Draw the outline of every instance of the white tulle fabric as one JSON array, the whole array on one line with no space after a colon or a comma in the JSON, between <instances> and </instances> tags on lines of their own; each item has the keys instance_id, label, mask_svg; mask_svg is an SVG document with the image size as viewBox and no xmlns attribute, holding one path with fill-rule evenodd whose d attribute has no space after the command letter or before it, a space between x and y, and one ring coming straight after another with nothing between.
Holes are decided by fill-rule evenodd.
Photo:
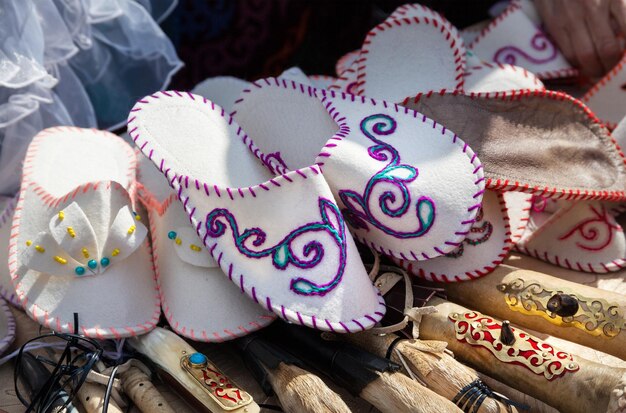
<instances>
[{"instance_id":1,"label":"white tulle fabric","mask_svg":"<svg viewBox=\"0 0 626 413\"><path fill-rule=\"evenodd\" d=\"M182 65L173 46L157 24L167 16L177 4L177 0L52 0L26 1L0 0L0 121L0 194L11 195L18 190L20 169L26 149L32 138L41 129L57 125L71 125L112 130L122 126L137 97L165 88L172 76Z\"/></svg>"}]
</instances>

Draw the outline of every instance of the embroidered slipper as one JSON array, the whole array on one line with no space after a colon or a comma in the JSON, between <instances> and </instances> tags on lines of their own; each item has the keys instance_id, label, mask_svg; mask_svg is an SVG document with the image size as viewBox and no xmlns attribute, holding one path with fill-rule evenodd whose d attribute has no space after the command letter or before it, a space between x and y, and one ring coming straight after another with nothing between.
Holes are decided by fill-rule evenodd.
<instances>
[{"instance_id":1,"label":"embroidered slipper","mask_svg":"<svg viewBox=\"0 0 626 413\"><path fill-rule=\"evenodd\" d=\"M208 78L196 85L191 92L209 99L222 107L226 110L230 111L236 101L243 90L249 87L249 82L235 77L227 76L219 76Z\"/></svg>"},{"instance_id":2,"label":"embroidered slipper","mask_svg":"<svg viewBox=\"0 0 626 413\"><path fill-rule=\"evenodd\" d=\"M466 95L451 91L429 92L405 99L402 105L426 115L456 132L478 153L484 166L488 189L504 191L517 191L567 199L596 199L617 200L624 199L626 184L624 157L607 130L584 104L568 95L560 92L523 90L489 93L477 93Z\"/></svg>"},{"instance_id":3,"label":"embroidered slipper","mask_svg":"<svg viewBox=\"0 0 626 413\"><path fill-rule=\"evenodd\" d=\"M251 89L245 91L235 106L234 117L245 130L252 131L249 136L254 142L254 150L269 168L279 173L315 164L320 166L356 238L379 252L404 259L424 260L448 253L459 246L474 222L484 191L482 169L479 160L470 147L451 131L420 114L386 102L316 89L292 82L271 78L253 83Z\"/></svg>"},{"instance_id":4,"label":"embroidered slipper","mask_svg":"<svg viewBox=\"0 0 626 413\"><path fill-rule=\"evenodd\" d=\"M511 64L523 67L535 74L542 79L551 79L576 76L578 72L569 63L540 27L534 23L528 16L530 11L525 12L519 2L512 2L507 9L492 21L468 47L483 60L495 63ZM525 8L531 8L533 5L525 5Z\"/></svg>"},{"instance_id":5,"label":"embroidered slipper","mask_svg":"<svg viewBox=\"0 0 626 413\"><path fill-rule=\"evenodd\" d=\"M536 196L531 214L528 228L516 246L519 251L526 254L562 267L586 272L605 273L620 270L626 266L626 236L621 226L616 220L610 204L597 201L588 201L574 202L547 200Z\"/></svg>"},{"instance_id":6,"label":"embroidered slipper","mask_svg":"<svg viewBox=\"0 0 626 413\"><path fill-rule=\"evenodd\" d=\"M506 257L513 246L511 228L519 228L524 217L519 213L517 208L509 212L503 194L491 191L486 191L483 200L483 204L474 224L461 245L447 255L424 261L409 261L393 259L397 263L411 274L431 281L442 282L454 282L472 280L486 275L495 269ZM530 203L530 196L526 194L509 192L515 200ZM530 208L526 208L527 215Z\"/></svg>"},{"instance_id":7,"label":"embroidered slipper","mask_svg":"<svg viewBox=\"0 0 626 413\"><path fill-rule=\"evenodd\" d=\"M16 295L14 286L13 286L9 272L8 263L8 250L11 231L12 221L18 198L17 196L14 197L0 197L0 226L0 296L9 303L17 307L21 307Z\"/></svg>"},{"instance_id":8,"label":"embroidered slipper","mask_svg":"<svg viewBox=\"0 0 626 413\"><path fill-rule=\"evenodd\" d=\"M275 318L274 314L266 311L243 295L241 290L226 278L215 261L204 247L177 197L177 193L170 188L167 181L150 160L140 154L138 173L138 179L141 184L140 199L148 211L154 263L163 311L170 325L179 334L197 341L218 342L232 339L262 328L272 322Z\"/></svg>"},{"instance_id":9,"label":"embroidered slipper","mask_svg":"<svg viewBox=\"0 0 626 413\"><path fill-rule=\"evenodd\" d=\"M0 354L1 356L15 340L16 332L16 322L12 312L7 303L4 299L0 298Z\"/></svg>"},{"instance_id":10,"label":"embroidered slipper","mask_svg":"<svg viewBox=\"0 0 626 413\"><path fill-rule=\"evenodd\" d=\"M377 98L396 103L401 102L407 95L430 90L450 89L463 90L466 48L461 37L451 24L437 13L420 5L399 9L386 20L368 33L361 48L357 64L357 94Z\"/></svg>"},{"instance_id":11,"label":"embroidered slipper","mask_svg":"<svg viewBox=\"0 0 626 413\"><path fill-rule=\"evenodd\" d=\"M332 195L317 165L274 177L246 148L256 151L251 140L223 109L209 101L193 94L168 91L158 93L140 100L131 111L128 128L134 141L168 179L181 200L194 228L228 278L260 305L291 322L315 328L340 332L353 332L370 328L384 316L384 301L369 279L356 248Z\"/></svg>"},{"instance_id":12,"label":"embroidered slipper","mask_svg":"<svg viewBox=\"0 0 626 413\"><path fill-rule=\"evenodd\" d=\"M473 65L469 65L469 58L465 76L465 83L464 90L466 94L471 93L478 93L525 89L532 90L544 90L545 87L539 78L522 67L507 64L483 62Z\"/></svg>"},{"instance_id":13,"label":"embroidered slipper","mask_svg":"<svg viewBox=\"0 0 626 413\"><path fill-rule=\"evenodd\" d=\"M586 103L594 112L609 128L614 129L626 114L626 55L624 55L618 64L600 80L582 97L582 101Z\"/></svg>"},{"instance_id":14,"label":"embroidered slipper","mask_svg":"<svg viewBox=\"0 0 626 413\"><path fill-rule=\"evenodd\" d=\"M18 298L29 316L47 328L63 332L74 332L74 313L78 313L80 332L89 337L104 338L118 338L145 333L154 327L160 316L160 304L157 291L146 227L135 212L136 171L136 157L130 146L120 138L107 132L69 127L57 127L43 130L33 140L26 155L21 187L13 221L8 261L9 269Z\"/></svg>"}]
</instances>

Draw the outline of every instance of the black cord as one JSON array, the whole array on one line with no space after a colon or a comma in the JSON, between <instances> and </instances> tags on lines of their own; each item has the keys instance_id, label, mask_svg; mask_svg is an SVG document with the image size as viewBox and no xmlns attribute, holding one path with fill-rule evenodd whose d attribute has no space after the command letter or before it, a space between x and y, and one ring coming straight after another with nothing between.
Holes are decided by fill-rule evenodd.
<instances>
[{"instance_id":1,"label":"black cord","mask_svg":"<svg viewBox=\"0 0 626 413\"><path fill-rule=\"evenodd\" d=\"M103 406L102 411L102 413L107 413L110 398L112 389L115 376L119 367L119 365L114 367L112 371L109 379L107 385L105 393Z\"/></svg>"}]
</instances>

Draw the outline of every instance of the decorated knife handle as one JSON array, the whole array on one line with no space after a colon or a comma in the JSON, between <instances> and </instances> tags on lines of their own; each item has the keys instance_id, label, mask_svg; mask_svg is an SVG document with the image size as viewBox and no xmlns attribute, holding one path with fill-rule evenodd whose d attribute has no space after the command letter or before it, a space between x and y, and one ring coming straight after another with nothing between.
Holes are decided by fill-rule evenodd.
<instances>
[{"instance_id":1,"label":"decorated knife handle","mask_svg":"<svg viewBox=\"0 0 626 413\"><path fill-rule=\"evenodd\" d=\"M506 320L524 327L575 342L626 360L626 296L571 282L542 273L501 265L488 276L468 283L459 283L445 287L449 300Z\"/></svg>"},{"instance_id":2,"label":"decorated knife handle","mask_svg":"<svg viewBox=\"0 0 626 413\"><path fill-rule=\"evenodd\" d=\"M149 333L132 339L131 344L135 349L146 356L195 398L203 407L214 413L226 412L241 413L259 413L260 409L249 393L239 387L225 375L203 354L198 352L185 341L173 332L158 327Z\"/></svg>"}]
</instances>

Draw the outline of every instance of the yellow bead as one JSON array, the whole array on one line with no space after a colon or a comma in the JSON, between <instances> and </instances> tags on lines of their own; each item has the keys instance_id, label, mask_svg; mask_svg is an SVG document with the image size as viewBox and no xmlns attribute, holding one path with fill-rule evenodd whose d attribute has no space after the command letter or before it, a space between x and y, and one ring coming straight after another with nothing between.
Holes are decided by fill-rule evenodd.
<instances>
[{"instance_id":1,"label":"yellow bead","mask_svg":"<svg viewBox=\"0 0 626 413\"><path fill-rule=\"evenodd\" d=\"M198 252L202 250L201 247L198 246L194 244L190 244L190 249L192 249L194 251Z\"/></svg>"},{"instance_id":2,"label":"yellow bead","mask_svg":"<svg viewBox=\"0 0 626 413\"><path fill-rule=\"evenodd\" d=\"M45 252L45 248L41 247L43 246L37 245L35 247L36 251L40 252L38 253L43 253Z\"/></svg>"},{"instance_id":3,"label":"yellow bead","mask_svg":"<svg viewBox=\"0 0 626 413\"><path fill-rule=\"evenodd\" d=\"M76 236L75 229L74 231L73 227L69 226L68 228L67 226L67 231L69 235L73 238L77 237Z\"/></svg>"},{"instance_id":4,"label":"yellow bead","mask_svg":"<svg viewBox=\"0 0 626 413\"><path fill-rule=\"evenodd\" d=\"M31 246L32 245L32 241L31 240L27 240L26 243L27 246Z\"/></svg>"},{"instance_id":5,"label":"yellow bead","mask_svg":"<svg viewBox=\"0 0 626 413\"><path fill-rule=\"evenodd\" d=\"M89 258L89 254L87 248L82 248L82 254L83 254L85 258Z\"/></svg>"},{"instance_id":6,"label":"yellow bead","mask_svg":"<svg viewBox=\"0 0 626 413\"><path fill-rule=\"evenodd\" d=\"M61 211L58 214L59 221L60 220L62 221L64 218L64 213L65 212Z\"/></svg>"},{"instance_id":7,"label":"yellow bead","mask_svg":"<svg viewBox=\"0 0 626 413\"><path fill-rule=\"evenodd\" d=\"M67 264L67 260L59 256L54 256L54 260L61 264Z\"/></svg>"},{"instance_id":8,"label":"yellow bead","mask_svg":"<svg viewBox=\"0 0 626 413\"><path fill-rule=\"evenodd\" d=\"M133 224L128 230L128 235L132 235L134 232L136 228L135 224L134 226Z\"/></svg>"},{"instance_id":9,"label":"yellow bead","mask_svg":"<svg viewBox=\"0 0 626 413\"><path fill-rule=\"evenodd\" d=\"M135 218L138 222L139 221L141 220L141 216L137 214L136 216L135 214Z\"/></svg>"},{"instance_id":10,"label":"yellow bead","mask_svg":"<svg viewBox=\"0 0 626 413\"><path fill-rule=\"evenodd\" d=\"M175 241L175 242L177 245L181 245L182 241L180 238L176 238Z\"/></svg>"},{"instance_id":11,"label":"yellow bead","mask_svg":"<svg viewBox=\"0 0 626 413\"><path fill-rule=\"evenodd\" d=\"M116 256L120 253L120 250L116 248L112 251L111 255L115 257Z\"/></svg>"}]
</instances>

